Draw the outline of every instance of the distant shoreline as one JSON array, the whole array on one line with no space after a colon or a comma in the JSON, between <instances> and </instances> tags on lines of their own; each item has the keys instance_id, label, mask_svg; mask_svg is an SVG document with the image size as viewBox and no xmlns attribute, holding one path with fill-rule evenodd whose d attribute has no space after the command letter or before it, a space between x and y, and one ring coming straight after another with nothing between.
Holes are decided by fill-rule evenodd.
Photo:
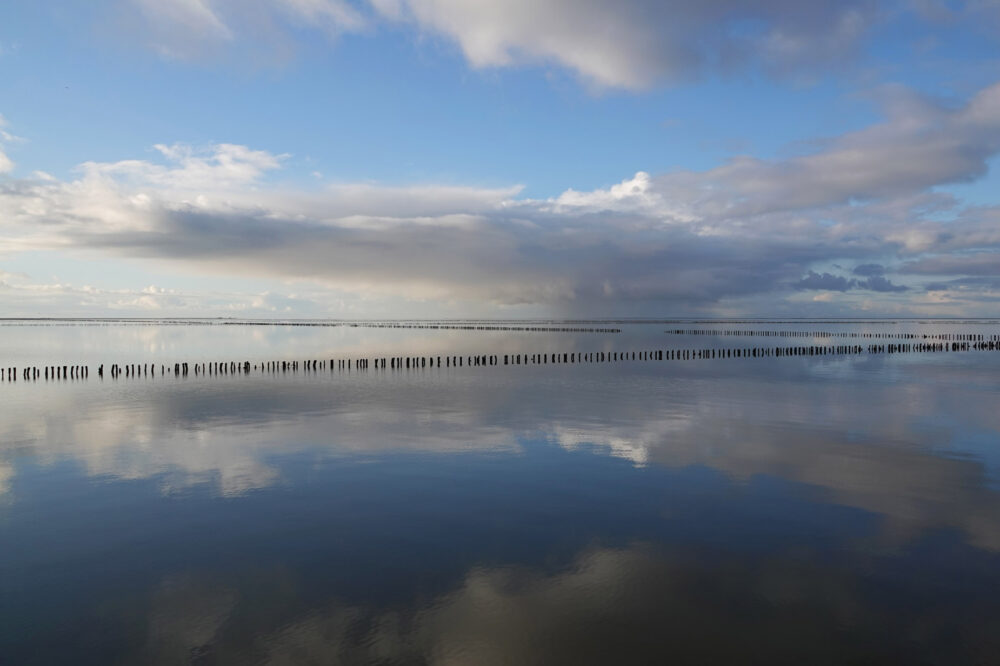
<instances>
[{"instance_id":1,"label":"distant shoreline","mask_svg":"<svg viewBox=\"0 0 1000 666\"><path fill-rule=\"evenodd\" d=\"M972 318L924 317L864 318L702 318L610 318L554 319L530 318L524 319L450 318L350 319L316 318L262 319L251 318L189 317L140 318L134 317L0 317L0 325L132 324L155 325L226 325L249 326L290 326L407 328L418 327L470 327L479 326L562 327L594 325L657 325L678 323L712 325L729 324L873 324L882 325L905 324L1000 324L1000 317ZM608 329L594 332L616 332Z\"/></svg>"}]
</instances>

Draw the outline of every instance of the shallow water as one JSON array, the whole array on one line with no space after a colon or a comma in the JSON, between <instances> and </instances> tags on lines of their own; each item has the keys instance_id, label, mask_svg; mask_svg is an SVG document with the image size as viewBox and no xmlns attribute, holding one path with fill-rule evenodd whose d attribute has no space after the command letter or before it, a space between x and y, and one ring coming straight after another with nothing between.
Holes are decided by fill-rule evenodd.
<instances>
[{"instance_id":1,"label":"shallow water","mask_svg":"<svg viewBox=\"0 0 1000 666\"><path fill-rule=\"evenodd\" d=\"M0 365L91 365L88 380L0 383L0 663L498 663L785 662L992 663L1000 645L1000 352L836 356L307 372L215 376L98 378L94 368L103 364L290 360L402 355L575 353L849 343L841 339L725 337L667 334L677 329L996 335L998 322L609 323L578 325L621 329L616 333L496 331L338 326L240 326L185 322L6 322L0 326Z\"/></svg>"}]
</instances>

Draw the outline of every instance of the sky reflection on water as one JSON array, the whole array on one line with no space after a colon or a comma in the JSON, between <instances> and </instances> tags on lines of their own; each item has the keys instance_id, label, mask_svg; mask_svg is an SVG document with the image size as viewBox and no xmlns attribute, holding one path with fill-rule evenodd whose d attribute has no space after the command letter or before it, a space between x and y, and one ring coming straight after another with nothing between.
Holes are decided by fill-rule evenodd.
<instances>
[{"instance_id":1,"label":"sky reflection on water","mask_svg":"<svg viewBox=\"0 0 1000 666\"><path fill-rule=\"evenodd\" d=\"M751 653L767 661L841 663L850 659L942 663L988 660L1000 646L1000 497L996 486L1000 424L996 356L970 353L949 356L867 357L438 370L404 373L312 374L1 386L8 406L0 420L0 653L10 663L337 663L583 663L732 660ZM648 328L615 336L505 337L507 346L670 344ZM484 339L447 331L445 341L472 349ZM299 341L299 359L329 352ZM420 348L446 344L421 330ZM264 353L287 351L279 336ZM223 351L219 349L189 347L210 358Z\"/></svg>"}]
</instances>

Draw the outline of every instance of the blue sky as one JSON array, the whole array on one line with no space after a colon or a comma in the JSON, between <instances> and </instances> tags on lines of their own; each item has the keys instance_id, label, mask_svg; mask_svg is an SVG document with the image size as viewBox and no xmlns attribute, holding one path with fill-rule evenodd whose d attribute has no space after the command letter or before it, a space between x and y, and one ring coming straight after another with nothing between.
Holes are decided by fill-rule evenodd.
<instances>
[{"instance_id":1,"label":"blue sky","mask_svg":"<svg viewBox=\"0 0 1000 666\"><path fill-rule=\"evenodd\" d=\"M10 2L0 10L0 306L9 316L370 316L995 315L1000 288L1000 175L1000 2L721 0L701 3L641 0L359 0L112 0L105 2Z\"/></svg>"}]
</instances>

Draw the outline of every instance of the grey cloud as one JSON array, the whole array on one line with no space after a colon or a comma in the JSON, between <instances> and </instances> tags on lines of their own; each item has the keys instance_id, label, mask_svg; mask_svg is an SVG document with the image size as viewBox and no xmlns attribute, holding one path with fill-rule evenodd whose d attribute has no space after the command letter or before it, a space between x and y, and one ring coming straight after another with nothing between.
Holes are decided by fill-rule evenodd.
<instances>
[{"instance_id":1,"label":"grey cloud","mask_svg":"<svg viewBox=\"0 0 1000 666\"><path fill-rule=\"evenodd\" d=\"M234 62L290 59L298 48L296 30L304 27L330 35L371 32L384 23L403 24L457 43L469 65L479 68L528 64L561 66L598 88L644 89L657 84L678 82L705 74L757 69L779 76L799 76L839 67L855 58L874 27L885 20L915 17L931 25L957 21L974 28L997 25L1000 14L994 3L974 1L945 4L931 1L886 2L878 0L817 0L809 3L792 0L711 0L693 3L674 0L508 0L504 2L470 2L466 0L194 0L120 0L127 11L118 11L109 21L119 24L121 33L170 59L188 60L232 56Z\"/></svg>"},{"instance_id":2,"label":"grey cloud","mask_svg":"<svg viewBox=\"0 0 1000 666\"><path fill-rule=\"evenodd\" d=\"M855 267L852 272L855 275L866 277L882 276L885 272L885 267L880 264L870 263L866 264L860 264Z\"/></svg>"},{"instance_id":3,"label":"grey cloud","mask_svg":"<svg viewBox=\"0 0 1000 666\"><path fill-rule=\"evenodd\" d=\"M887 253L888 244L878 239L842 242L817 226L814 238L784 234L785 216L777 214L749 229L731 221L706 219L689 223L665 224L657 220L657 209L628 213L602 210L600 201L579 210L547 210L549 204L530 201L474 204L464 200L415 203L425 208L425 217L399 216L408 206L404 195L388 209L377 188L369 193L390 217L356 213L363 202L349 203L346 217L334 216L340 204L335 193L330 197L329 214L321 218L309 209L300 214L279 194L257 210L206 208L163 201L123 202L117 193L107 202L109 214L124 223L112 224L77 213L80 187L64 190L59 186L26 185L6 200L25 223L39 218L25 209L46 209L42 224L7 226L6 231L15 241L20 233L30 234L19 242L31 245L65 243L135 258L169 259L216 273L305 279L341 289L439 299L455 298L504 304L538 303L568 307L577 312L596 311L630 303L669 303L688 309L706 307L723 300L774 291L800 278L811 264L840 257L856 258ZM809 277L799 287L845 290L858 284L828 275L824 285ZM877 280L861 285L876 289L889 286ZM59 241L35 237L44 230ZM95 191L107 196L103 185Z\"/></svg>"},{"instance_id":4,"label":"grey cloud","mask_svg":"<svg viewBox=\"0 0 1000 666\"><path fill-rule=\"evenodd\" d=\"M117 17L125 33L171 59L202 59L233 51L265 51L270 58L286 59L295 49L294 27L306 26L335 35L346 32L363 32L379 22L405 22L455 41L473 67L504 66L521 63L557 63L597 86L638 89L658 83L683 79L708 71L729 71L754 65L781 75L831 66L850 58L882 11L875 0L823 1L804 3L787 0L715 0L697 3L647 0L510 0L498 3L457 0L370 0L366 3L333 0L126 0L124 5L132 10Z\"/></svg>"},{"instance_id":5,"label":"grey cloud","mask_svg":"<svg viewBox=\"0 0 1000 666\"><path fill-rule=\"evenodd\" d=\"M691 77L707 70L727 71L753 63L773 71L784 72L829 65L848 58L879 14L877 3L864 0L810 2L727 0L694 3L673 1L633 0L614 2L606 0L516 0L500 3L471 3L460 0L377 0L372 3L385 17L408 21L457 41L469 63L477 67L556 62L596 85L637 89L661 82Z\"/></svg>"},{"instance_id":6,"label":"grey cloud","mask_svg":"<svg viewBox=\"0 0 1000 666\"><path fill-rule=\"evenodd\" d=\"M768 161L746 156L732 159L727 164L703 173L683 172L660 177L658 185L666 190L686 190L699 186L704 190L718 192L715 202L711 196L703 201L720 212L732 210L744 214L800 209L908 196L936 185L974 180L988 172L988 160L1000 151L1000 84L994 84L978 93L962 107L950 108L901 89L889 89L882 94L887 116L885 122L835 138L817 152L781 161Z\"/></svg>"},{"instance_id":7,"label":"grey cloud","mask_svg":"<svg viewBox=\"0 0 1000 666\"><path fill-rule=\"evenodd\" d=\"M534 226L525 227L503 214L473 217L467 225L452 226L439 217L419 224L403 218L382 229L377 218L355 221L348 227L244 215L220 215L187 211L161 213L158 232L130 231L95 234L86 231L73 234L78 245L115 250L126 255L198 261L209 269L305 278L341 285L364 285L366 289L489 300L498 303L575 303L653 300L697 305L715 302L721 298L772 290L821 255L807 246L786 243L748 243L746 239L701 238L686 228L664 229L655 234L639 234L634 238L615 238L614 231L624 220L615 216L559 217L535 216Z\"/></svg>"},{"instance_id":8,"label":"grey cloud","mask_svg":"<svg viewBox=\"0 0 1000 666\"><path fill-rule=\"evenodd\" d=\"M863 280L830 274L825 272L820 274L810 270L807 275L796 283L794 287L799 290L823 290L844 292L854 289L859 289L886 293L891 292L903 292L908 290L907 286L895 284L881 275L875 275ZM872 263L867 266L877 266Z\"/></svg>"},{"instance_id":9,"label":"grey cloud","mask_svg":"<svg viewBox=\"0 0 1000 666\"><path fill-rule=\"evenodd\" d=\"M846 291L852 288L857 283L853 280L849 280L842 276L835 276L829 273L824 273L820 274L810 270L807 276L798 281L795 285L795 289L806 290L817 290Z\"/></svg>"}]
</instances>

